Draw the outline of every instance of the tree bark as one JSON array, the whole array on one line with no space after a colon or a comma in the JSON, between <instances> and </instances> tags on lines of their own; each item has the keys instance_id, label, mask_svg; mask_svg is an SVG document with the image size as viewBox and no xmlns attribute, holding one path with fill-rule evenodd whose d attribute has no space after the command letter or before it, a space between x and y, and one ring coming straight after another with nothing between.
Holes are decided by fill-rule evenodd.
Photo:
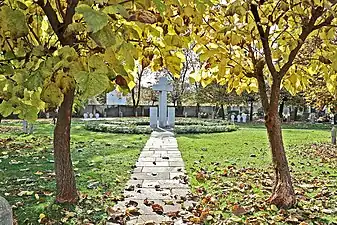
<instances>
[{"instance_id":1,"label":"tree bark","mask_svg":"<svg viewBox=\"0 0 337 225\"><path fill-rule=\"evenodd\" d=\"M296 106L294 110L294 121L297 121L297 119L298 107Z\"/></svg>"},{"instance_id":2,"label":"tree bark","mask_svg":"<svg viewBox=\"0 0 337 225\"><path fill-rule=\"evenodd\" d=\"M224 106L225 105L221 104L221 111L222 119L225 120L225 115Z\"/></svg>"},{"instance_id":3,"label":"tree bark","mask_svg":"<svg viewBox=\"0 0 337 225\"><path fill-rule=\"evenodd\" d=\"M54 158L55 162L56 184L57 190L56 201L60 203L73 203L77 202L78 198L75 179L70 152L70 128L71 124L72 108L74 97L74 88L68 92L69 93L64 94L64 99L59 109L58 113L56 126L54 130Z\"/></svg>"},{"instance_id":4,"label":"tree bark","mask_svg":"<svg viewBox=\"0 0 337 225\"><path fill-rule=\"evenodd\" d=\"M263 75L263 69L264 65L261 61L256 65L255 76L258 81L259 91L261 101L264 109L265 115L265 124L267 131L269 141L272 154L272 160L274 168L275 174L275 180L273 192L268 201L272 204L276 205L280 208L288 208L294 205L296 201L287 159L286 156L283 141L281 128L280 121L278 115L278 106L279 102L280 92L281 79L274 76L273 82L271 88L271 94L269 99L267 94L267 90Z\"/></svg>"},{"instance_id":5,"label":"tree bark","mask_svg":"<svg viewBox=\"0 0 337 225\"><path fill-rule=\"evenodd\" d=\"M279 118L276 113L269 113L266 120L265 124L267 128L268 137L272 153L272 157L275 173L275 182L273 192L271 196L268 200L271 203L281 208L288 208L292 206L295 202L295 195L291 179L291 177L285 152L283 142L281 127Z\"/></svg>"},{"instance_id":6,"label":"tree bark","mask_svg":"<svg viewBox=\"0 0 337 225\"><path fill-rule=\"evenodd\" d=\"M283 113L285 101L283 100L282 99L279 109L279 117L282 121L283 117Z\"/></svg>"},{"instance_id":7,"label":"tree bark","mask_svg":"<svg viewBox=\"0 0 337 225\"><path fill-rule=\"evenodd\" d=\"M198 119L200 109L200 105L198 102L196 105L196 116Z\"/></svg>"}]
</instances>

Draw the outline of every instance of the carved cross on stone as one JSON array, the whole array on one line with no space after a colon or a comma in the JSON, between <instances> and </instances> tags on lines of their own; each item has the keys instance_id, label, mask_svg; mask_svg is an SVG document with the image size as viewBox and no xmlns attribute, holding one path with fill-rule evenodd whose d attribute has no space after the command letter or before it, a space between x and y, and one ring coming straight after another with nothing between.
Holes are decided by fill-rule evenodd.
<instances>
[{"instance_id":1,"label":"carved cross on stone","mask_svg":"<svg viewBox=\"0 0 337 225\"><path fill-rule=\"evenodd\" d=\"M168 91L172 91L173 89L172 85L169 84L166 77L160 77L159 80L158 84L153 85L153 90L158 91L159 91L159 127L165 128L167 125L167 93Z\"/></svg>"}]
</instances>

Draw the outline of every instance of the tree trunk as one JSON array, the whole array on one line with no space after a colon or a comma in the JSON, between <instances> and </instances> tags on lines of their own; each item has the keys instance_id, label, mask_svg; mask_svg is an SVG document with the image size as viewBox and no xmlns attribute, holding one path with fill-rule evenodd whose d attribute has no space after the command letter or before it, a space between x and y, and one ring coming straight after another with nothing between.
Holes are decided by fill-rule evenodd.
<instances>
[{"instance_id":1,"label":"tree trunk","mask_svg":"<svg viewBox=\"0 0 337 225\"><path fill-rule=\"evenodd\" d=\"M281 120L282 121L283 120L283 116L284 104L285 104L284 100L282 100L279 108L279 117Z\"/></svg>"},{"instance_id":2,"label":"tree trunk","mask_svg":"<svg viewBox=\"0 0 337 225\"><path fill-rule=\"evenodd\" d=\"M272 158L274 166L275 172L275 183L272 195L269 199L269 202L281 208L287 208L292 206L295 202L295 196L290 173L286 156L283 143L280 121L277 114L269 114L265 123L267 130L269 141L272 153Z\"/></svg>"},{"instance_id":3,"label":"tree trunk","mask_svg":"<svg viewBox=\"0 0 337 225\"><path fill-rule=\"evenodd\" d=\"M278 106L279 102L280 92L281 79L279 79L274 75L273 82L271 88L271 94L269 99L267 92L266 84L264 79L263 72L264 63L263 62L256 65L257 67L255 72L258 82L260 98L264 109L265 115L265 125L267 129L268 137L272 154L272 160L275 172L275 180L273 192L268 201L272 204L276 205L280 208L288 208L294 205L296 200L286 156L283 143L281 127L280 122L278 115Z\"/></svg>"},{"instance_id":4,"label":"tree trunk","mask_svg":"<svg viewBox=\"0 0 337 225\"><path fill-rule=\"evenodd\" d=\"M295 107L294 112L294 121L297 121L297 119L298 107Z\"/></svg>"},{"instance_id":5,"label":"tree trunk","mask_svg":"<svg viewBox=\"0 0 337 225\"><path fill-rule=\"evenodd\" d=\"M198 102L196 105L196 117L200 116L199 115L200 105Z\"/></svg>"},{"instance_id":6,"label":"tree trunk","mask_svg":"<svg viewBox=\"0 0 337 225\"><path fill-rule=\"evenodd\" d=\"M57 193L56 197L56 201L60 203L73 203L77 202L78 198L74 173L72 165L71 157L70 152L70 132L72 109L74 97L74 89L63 95L64 99L59 109L58 113L56 126L54 130L54 157L55 163L56 183Z\"/></svg>"},{"instance_id":7,"label":"tree trunk","mask_svg":"<svg viewBox=\"0 0 337 225\"><path fill-rule=\"evenodd\" d=\"M250 104L250 122L253 122L253 101L251 101Z\"/></svg>"},{"instance_id":8,"label":"tree trunk","mask_svg":"<svg viewBox=\"0 0 337 225\"><path fill-rule=\"evenodd\" d=\"M221 104L221 111L222 119L225 120L225 117L224 106L225 105Z\"/></svg>"}]
</instances>

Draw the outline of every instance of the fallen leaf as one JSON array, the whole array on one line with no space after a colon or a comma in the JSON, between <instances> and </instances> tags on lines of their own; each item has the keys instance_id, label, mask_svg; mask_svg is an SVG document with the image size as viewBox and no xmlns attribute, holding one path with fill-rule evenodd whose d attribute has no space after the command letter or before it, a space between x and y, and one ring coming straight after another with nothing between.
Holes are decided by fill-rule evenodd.
<instances>
[{"instance_id":1,"label":"fallen leaf","mask_svg":"<svg viewBox=\"0 0 337 225\"><path fill-rule=\"evenodd\" d=\"M235 204L232 208L232 213L237 216L240 216L246 214L248 211L244 208L236 204L236 206Z\"/></svg>"},{"instance_id":2,"label":"fallen leaf","mask_svg":"<svg viewBox=\"0 0 337 225\"><path fill-rule=\"evenodd\" d=\"M153 211L159 214L162 214L164 211L163 207L160 205L158 204L154 204L151 206Z\"/></svg>"}]
</instances>

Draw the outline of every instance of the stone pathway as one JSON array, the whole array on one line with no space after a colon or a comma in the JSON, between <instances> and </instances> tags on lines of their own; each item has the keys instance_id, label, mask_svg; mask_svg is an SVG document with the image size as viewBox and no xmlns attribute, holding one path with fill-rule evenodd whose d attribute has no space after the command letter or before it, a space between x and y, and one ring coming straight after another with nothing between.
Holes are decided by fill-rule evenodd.
<instances>
[{"instance_id":1,"label":"stone pathway","mask_svg":"<svg viewBox=\"0 0 337 225\"><path fill-rule=\"evenodd\" d=\"M140 155L135 168L124 192L125 200L116 205L125 211L127 207L134 206L139 209L139 214L130 216L130 220L126 224L183 224L181 216L184 214L184 210L191 202L186 201L186 196L189 192L188 180L185 172L183 160L173 133L167 131L163 132L154 131L151 135ZM172 216L178 213L178 219ZM157 210L160 212L155 212Z\"/></svg>"}]
</instances>

